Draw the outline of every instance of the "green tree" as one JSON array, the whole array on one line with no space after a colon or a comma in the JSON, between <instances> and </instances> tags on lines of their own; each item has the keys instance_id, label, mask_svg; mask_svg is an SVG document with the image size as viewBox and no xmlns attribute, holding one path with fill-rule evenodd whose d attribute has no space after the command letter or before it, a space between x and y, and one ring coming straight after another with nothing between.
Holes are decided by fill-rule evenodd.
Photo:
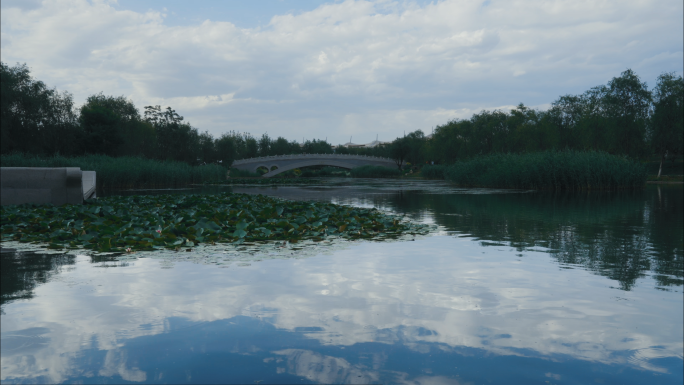
<instances>
[{"instance_id":1,"label":"green tree","mask_svg":"<svg viewBox=\"0 0 684 385\"><path fill-rule=\"evenodd\" d=\"M270 137L269 137L267 133L264 133L260 139L258 141L258 152L259 156L267 156L272 155L272 141Z\"/></svg>"},{"instance_id":2,"label":"green tree","mask_svg":"<svg viewBox=\"0 0 684 385\"><path fill-rule=\"evenodd\" d=\"M154 125L148 122L142 120L138 110L132 102L123 96L116 97L110 96L106 96L101 93L89 96L81 110L81 122L84 123L83 113L84 109L106 110L117 116L116 123L110 129L117 132L108 135L120 137L119 145L108 153L118 156L141 156L152 158L156 156L157 148L157 139ZM84 128L88 133L93 131L84 126ZM93 141L91 139L86 139L85 142ZM93 150L85 149L86 153Z\"/></svg>"},{"instance_id":3,"label":"green tree","mask_svg":"<svg viewBox=\"0 0 684 385\"><path fill-rule=\"evenodd\" d=\"M41 81L35 80L31 77L29 69L25 64L12 67L0 62L0 150L4 153L15 151L47 155L59 152L65 155L76 155L80 150L79 145L81 131L74 111L72 95L67 92L61 93L54 89L50 89Z\"/></svg>"},{"instance_id":4,"label":"green tree","mask_svg":"<svg viewBox=\"0 0 684 385\"><path fill-rule=\"evenodd\" d=\"M405 137L395 139L390 146L390 156L395 162L398 168L401 170L402 166L406 161L411 151L410 139L408 139Z\"/></svg>"},{"instance_id":5,"label":"green tree","mask_svg":"<svg viewBox=\"0 0 684 385\"><path fill-rule=\"evenodd\" d=\"M82 144L82 147L86 153L114 156L123 142L119 129L121 122L121 118L112 111L101 106L96 105L90 106L86 105L81 109L80 120L85 133Z\"/></svg>"},{"instance_id":6,"label":"green tree","mask_svg":"<svg viewBox=\"0 0 684 385\"><path fill-rule=\"evenodd\" d=\"M231 135L228 133L224 133L216 140L215 144L217 160L220 164L222 164L226 167L230 167L237 156L237 149L236 142L233 135Z\"/></svg>"},{"instance_id":7,"label":"green tree","mask_svg":"<svg viewBox=\"0 0 684 385\"><path fill-rule=\"evenodd\" d=\"M684 80L681 76L677 76L673 73L665 73L658 76L657 84L654 90L654 108L649 127L649 131L652 148L655 153L660 155L661 160L658 175L660 177L662 170L662 166L663 162L668 155L674 155L682 153L682 148L684 140Z\"/></svg>"},{"instance_id":8,"label":"green tree","mask_svg":"<svg viewBox=\"0 0 684 385\"><path fill-rule=\"evenodd\" d=\"M315 140L306 140L301 148L303 153L314 154L329 154L333 153L332 146L328 143L326 141L313 139Z\"/></svg>"},{"instance_id":9,"label":"green tree","mask_svg":"<svg viewBox=\"0 0 684 385\"><path fill-rule=\"evenodd\" d=\"M301 153L301 148L299 144L295 141L289 141L283 137L279 137L271 143L271 149L272 155L279 155L296 154Z\"/></svg>"},{"instance_id":10,"label":"green tree","mask_svg":"<svg viewBox=\"0 0 684 385\"><path fill-rule=\"evenodd\" d=\"M216 146L216 142L211 134L207 130L199 135L199 158L206 164L215 163L219 160L218 156L218 152Z\"/></svg>"},{"instance_id":11,"label":"green tree","mask_svg":"<svg viewBox=\"0 0 684 385\"><path fill-rule=\"evenodd\" d=\"M643 156L646 149L646 128L649 116L652 96L645 82L641 82L640 78L630 69L622 73L620 77L613 78L608 84L608 92L605 97L607 111L610 117L611 135L614 145L613 151L632 157Z\"/></svg>"},{"instance_id":12,"label":"green tree","mask_svg":"<svg viewBox=\"0 0 684 385\"><path fill-rule=\"evenodd\" d=\"M163 110L158 106L145 106L145 120L154 126L157 137L158 151L157 156L163 160L171 160L182 161L192 165L202 161L200 157L201 153L200 138L198 131L189 124L183 122L183 117L170 107Z\"/></svg>"}]
</instances>

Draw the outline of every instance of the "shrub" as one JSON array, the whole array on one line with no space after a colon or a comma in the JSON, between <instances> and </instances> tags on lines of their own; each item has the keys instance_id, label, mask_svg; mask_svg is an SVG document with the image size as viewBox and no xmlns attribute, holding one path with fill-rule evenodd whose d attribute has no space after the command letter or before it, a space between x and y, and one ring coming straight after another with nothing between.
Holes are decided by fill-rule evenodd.
<instances>
[{"instance_id":1,"label":"shrub","mask_svg":"<svg viewBox=\"0 0 684 385\"><path fill-rule=\"evenodd\" d=\"M462 186L475 187L489 187L546 190L610 190L643 188L647 175L645 166L635 161L602 152L584 152L567 150L559 152L551 151L522 154L494 154L477 157L467 161L457 162L446 170L446 178Z\"/></svg>"},{"instance_id":2,"label":"shrub","mask_svg":"<svg viewBox=\"0 0 684 385\"><path fill-rule=\"evenodd\" d=\"M401 176L401 172L397 169L390 168L379 166L375 166L367 165L365 166L358 167L351 170L351 176L355 178L389 178Z\"/></svg>"},{"instance_id":3,"label":"shrub","mask_svg":"<svg viewBox=\"0 0 684 385\"><path fill-rule=\"evenodd\" d=\"M433 179L445 179L446 166L442 165L425 165L421 170L421 176L426 178Z\"/></svg>"},{"instance_id":4,"label":"shrub","mask_svg":"<svg viewBox=\"0 0 684 385\"><path fill-rule=\"evenodd\" d=\"M65 157L61 156L43 157L18 153L0 156L0 166L5 167L79 167L84 170L97 172L97 187L123 188L161 186L175 186L208 181L225 180L226 169L218 165L191 166L183 162L171 161L164 161L135 157L120 157L116 158L103 155L90 155L74 157Z\"/></svg>"},{"instance_id":5,"label":"shrub","mask_svg":"<svg viewBox=\"0 0 684 385\"><path fill-rule=\"evenodd\" d=\"M238 177L236 178L249 177L260 177L261 175L257 173L253 173L249 171L241 170L240 170L236 168L231 168L230 173L230 177L233 178Z\"/></svg>"}]
</instances>

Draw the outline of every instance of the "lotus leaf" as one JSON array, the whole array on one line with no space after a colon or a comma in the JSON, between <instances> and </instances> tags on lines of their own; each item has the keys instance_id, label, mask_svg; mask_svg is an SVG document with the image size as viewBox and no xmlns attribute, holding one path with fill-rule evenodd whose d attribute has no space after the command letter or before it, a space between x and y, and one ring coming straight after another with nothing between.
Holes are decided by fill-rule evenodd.
<instances>
[{"instance_id":1,"label":"lotus leaf","mask_svg":"<svg viewBox=\"0 0 684 385\"><path fill-rule=\"evenodd\" d=\"M2 232L2 242L11 241L44 243L50 248L79 247L101 251L150 250L161 247L173 249L181 246L192 247L199 243L226 242L237 244L267 240L294 241L306 239L319 240L331 235L348 239L365 238L385 239L407 234L423 234L428 232L428 226L407 222L374 209L353 208L327 203L290 201L259 195L226 193L218 195L173 195L110 197L89 200L83 205L66 205L62 206L36 205L3 206L0 212L0 224Z\"/></svg>"}]
</instances>

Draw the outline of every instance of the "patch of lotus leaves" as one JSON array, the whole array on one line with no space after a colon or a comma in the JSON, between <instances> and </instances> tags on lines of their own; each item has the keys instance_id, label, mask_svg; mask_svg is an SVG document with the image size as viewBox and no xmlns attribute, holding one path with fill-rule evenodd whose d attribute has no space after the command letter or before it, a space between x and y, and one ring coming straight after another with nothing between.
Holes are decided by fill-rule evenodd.
<instances>
[{"instance_id":1,"label":"patch of lotus leaves","mask_svg":"<svg viewBox=\"0 0 684 385\"><path fill-rule=\"evenodd\" d=\"M45 244L52 249L87 249L98 252L150 251L161 249L177 250L191 248L199 244L212 245L223 243L238 244L269 241L286 241L296 243L305 240L320 242L329 237L347 239L393 239L408 235L423 235L429 232L429 225L411 223L373 209L357 208L327 203L290 201L259 195L226 193L219 195L172 195L105 197L83 205L23 205L2 207L0 221L2 240Z\"/></svg>"}]
</instances>

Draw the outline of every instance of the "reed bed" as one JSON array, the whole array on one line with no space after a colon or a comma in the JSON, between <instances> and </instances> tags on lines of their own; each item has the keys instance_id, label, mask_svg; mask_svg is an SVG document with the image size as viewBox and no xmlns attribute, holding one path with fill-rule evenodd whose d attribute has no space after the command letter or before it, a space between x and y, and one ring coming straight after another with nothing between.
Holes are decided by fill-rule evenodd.
<instances>
[{"instance_id":1,"label":"reed bed","mask_svg":"<svg viewBox=\"0 0 684 385\"><path fill-rule=\"evenodd\" d=\"M560 152L552 151L522 154L494 154L477 157L467 161L458 162L448 168L445 175L447 179L465 187L487 187L544 190L573 190L571 191L633 189L642 188L645 184L647 177L646 167L641 163L619 156L612 155L602 152L582 152L569 150Z\"/></svg>"},{"instance_id":2,"label":"reed bed","mask_svg":"<svg viewBox=\"0 0 684 385\"><path fill-rule=\"evenodd\" d=\"M351 176L355 178L392 178L401 176L401 172L397 169L395 169L379 166L374 166L368 165L351 169Z\"/></svg>"},{"instance_id":3,"label":"reed bed","mask_svg":"<svg viewBox=\"0 0 684 385\"><path fill-rule=\"evenodd\" d=\"M120 157L116 158L102 155L89 155L74 157L55 156L51 157L42 157L17 153L0 156L0 166L5 167L79 167L83 170L97 171L97 189L110 188L166 187L173 187L226 179L226 168L218 165L211 165L191 166L183 162L169 161L162 161L136 157Z\"/></svg>"}]
</instances>

